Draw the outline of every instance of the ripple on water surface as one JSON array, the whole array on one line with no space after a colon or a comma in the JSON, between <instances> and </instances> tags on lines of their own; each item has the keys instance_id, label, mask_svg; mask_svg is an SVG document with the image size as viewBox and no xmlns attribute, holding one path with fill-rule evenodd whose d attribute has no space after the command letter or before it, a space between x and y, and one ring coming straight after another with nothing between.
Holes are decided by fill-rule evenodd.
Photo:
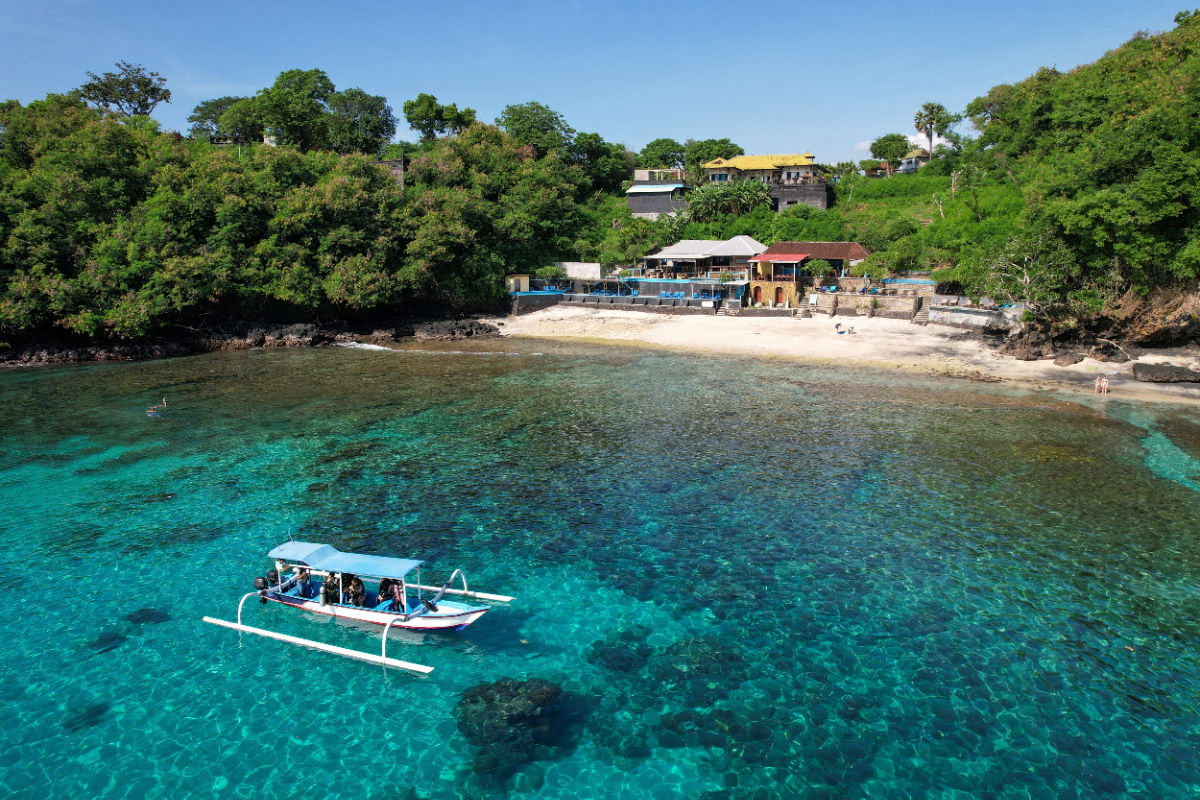
<instances>
[{"instance_id":1,"label":"ripple on water surface","mask_svg":"<svg viewBox=\"0 0 1200 800\"><path fill-rule=\"evenodd\" d=\"M0 377L0 543L10 555L0 687L10 713L0 738L0 791L15 797L271 796L309 784L321 796L388 797L1192 797L1200 790L1198 524L1197 418L1188 409L1147 409L867 371L553 345L491 344L464 352L383 352L349 349L228 353L159 362L6 373ZM434 581L461 565L474 586L519 597L457 635L397 634L388 653L436 668L423 679L202 625L200 615L231 617L273 543L289 537L425 559ZM246 622L358 649L378 646L371 632L247 602ZM159 419L143 412L165 394L170 404ZM490 702L508 717L480 716Z\"/></svg>"}]
</instances>

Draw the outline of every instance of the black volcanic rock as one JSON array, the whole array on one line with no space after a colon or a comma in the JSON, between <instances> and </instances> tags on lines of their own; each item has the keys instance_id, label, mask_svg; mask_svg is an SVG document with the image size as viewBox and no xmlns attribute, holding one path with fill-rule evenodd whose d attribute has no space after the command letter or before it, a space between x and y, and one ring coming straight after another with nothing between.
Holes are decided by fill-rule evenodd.
<instances>
[{"instance_id":1,"label":"black volcanic rock","mask_svg":"<svg viewBox=\"0 0 1200 800\"><path fill-rule=\"evenodd\" d=\"M466 320L441 320L416 324L413 333L416 338L422 340L431 340L452 341L470 338L488 338L498 336L500 331L495 326L471 319Z\"/></svg>"},{"instance_id":2,"label":"black volcanic rock","mask_svg":"<svg viewBox=\"0 0 1200 800\"><path fill-rule=\"evenodd\" d=\"M1133 367L1133 374L1135 379L1143 382L1164 383L1200 382L1200 372L1183 367L1163 364L1151 364L1135 363Z\"/></svg>"}]
</instances>

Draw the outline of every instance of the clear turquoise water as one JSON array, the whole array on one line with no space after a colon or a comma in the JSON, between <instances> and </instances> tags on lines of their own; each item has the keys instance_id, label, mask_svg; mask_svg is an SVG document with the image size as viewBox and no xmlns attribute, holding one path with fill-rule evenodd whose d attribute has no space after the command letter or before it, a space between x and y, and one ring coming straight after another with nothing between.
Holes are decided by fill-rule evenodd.
<instances>
[{"instance_id":1,"label":"clear turquoise water","mask_svg":"<svg viewBox=\"0 0 1200 800\"><path fill-rule=\"evenodd\" d=\"M181 360L0 373L0 545L7 556L0 684L7 719L0 729L0 794L19 798L236 797L292 796L376 798L1196 797L1200 783L1200 415L1189 409L1070 399L968 383L767 362L507 342L442 353L333 349L217 354ZM267 567L262 553L289 535L353 550L426 558L435 580L462 566L474 587L519 597L459 634L396 635L389 654L436 668L419 678L202 624L201 615L233 618L238 599ZM563 686L577 724L503 783L475 771L477 751L458 731L453 709L465 689L502 678L541 678ZM248 602L246 622L366 651L378 649L378 634ZM161 420L143 414L165 394L170 405Z\"/></svg>"}]
</instances>

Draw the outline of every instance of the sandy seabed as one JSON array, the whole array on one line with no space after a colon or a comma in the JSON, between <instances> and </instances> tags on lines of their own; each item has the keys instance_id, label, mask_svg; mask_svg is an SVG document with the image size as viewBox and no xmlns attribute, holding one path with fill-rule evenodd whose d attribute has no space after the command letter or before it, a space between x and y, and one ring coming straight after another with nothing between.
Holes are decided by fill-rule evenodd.
<instances>
[{"instance_id":1,"label":"sandy seabed","mask_svg":"<svg viewBox=\"0 0 1200 800\"><path fill-rule=\"evenodd\" d=\"M813 363L840 363L990 381L1015 381L1050 389L1094 392L1094 380L1102 374L1110 377L1110 395L1133 399L1192 404L1200 402L1200 384L1153 384L1134 381L1131 361L1121 364L1086 359L1068 367L1056 366L1052 360L1022 361L997 353L994 343L978 333L940 325L917 326L905 321L880 318L815 316L811 318L750 316L670 315L635 311L558 306L523 315L492 319L504 336L615 343L766 358L791 358ZM1200 351L1189 348L1155 351L1137 356L1142 363L1167 363L1200 370Z\"/></svg>"}]
</instances>

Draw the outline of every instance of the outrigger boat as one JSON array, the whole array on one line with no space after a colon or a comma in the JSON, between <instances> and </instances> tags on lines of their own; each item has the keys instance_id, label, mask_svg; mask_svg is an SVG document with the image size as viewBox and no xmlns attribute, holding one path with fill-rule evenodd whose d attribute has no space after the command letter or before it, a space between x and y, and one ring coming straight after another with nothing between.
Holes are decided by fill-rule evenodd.
<instances>
[{"instance_id":1,"label":"outrigger boat","mask_svg":"<svg viewBox=\"0 0 1200 800\"><path fill-rule=\"evenodd\" d=\"M512 597L470 591L463 571L457 568L441 587L424 585L420 576L421 560L343 553L330 545L290 541L276 547L267 554L276 564L267 576L254 579L255 591L246 594L239 603L236 623L204 616L204 621L230 628L371 662L427 673L433 669L386 657L387 633L394 627L425 631L450 629L459 630L473 623L492 608L488 605L471 605L442 599L447 595L497 602L510 602ZM374 655L244 625L241 620L244 602L255 594L264 604L270 601L318 614L384 626L381 655ZM460 579L462 588L451 588L456 577ZM288 569L294 571L290 578L283 578ZM416 580L410 583L408 579L414 572Z\"/></svg>"}]
</instances>

